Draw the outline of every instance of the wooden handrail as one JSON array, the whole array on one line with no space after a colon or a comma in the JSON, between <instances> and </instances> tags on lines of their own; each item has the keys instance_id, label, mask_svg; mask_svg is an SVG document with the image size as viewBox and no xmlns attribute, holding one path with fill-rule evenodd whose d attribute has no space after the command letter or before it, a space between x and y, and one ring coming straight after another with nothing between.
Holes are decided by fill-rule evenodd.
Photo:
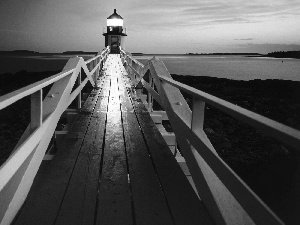
<instances>
[{"instance_id":1,"label":"wooden handrail","mask_svg":"<svg viewBox=\"0 0 300 225\"><path fill-rule=\"evenodd\" d=\"M191 173L200 197L208 209L217 224L242 224L246 221L251 221L257 224L284 224L259 198L226 164L218 155L207 137L203 129L204 111L204 104L207 103L255 128L261 129L277 139L299 151L300 143L300 131L294 129L233 104L184 84L173 80L163 62L155 58L149 59L145 65L141 65L130 55L121 50L121 56L123 57L129 75L135 84L142 83L149 93L166 111L178 141ZM185 100L179 91L179 89L193 96L193 111L190 110ZM149 71L149 76L150 84L143 79L144 75ZM157 91L157 93L151 84L151 79L154 79Z\"/></svg>"},{"instance_id":2,"label":"wooden handrail","mask_svg":"<svg viewBox=\"0 0 300 225\"><path fill-rule=\"evenodd\" d=\"M25 200L37 172L41 163L54 132L59 119L63 113L76 97L78 97L79 107L81 103L81 91L85 85L89 82L94 86L96 78L94 74L98 76L101 62L106 59L110 51L108 47L91 59L85 62L81 57L70 58L64 68L62 72L42 80L0 97L0 110L31 94L31 122L26 129L9 158L0 166L0 200L1 204L0 211L0 224L10 224ZM42 101L42 88L53 84L45 99ZM84 70L87 76L82 82L81 80L81 70ZM73 87L77 81L78 85L72 92ZM90 69L87 67L89 63L92 68Z\"/></svg>"},{"instance_id":3,"label":"wooden handrail","mask_svg":"<svg viewBox=\"0 0 300 225\"><path fill-rule=\"evenodd\" d=\"M258 114L231 103L199 90L169 78L159 76L160 80L164 81L181 90L193 96L193 97L197 97L222 111L244 122L253 127L264 130L269 135L274 137L284 143L292 147L297 150L300 150L300 131L297 130Z\"/></svg>"},{"instance_id":4,"label":"wooden handrail","mask_svg":"<svg viewBox=\"0 0 300 225\"><path fill-rule=\"evenodd\" d=\"M40 81L34 83L2 96L0 96L0 110L27 96L61 79L71 74L75 69L72 69L67 71L63 71L50 77L44 79Z\"/></svg>"},{"instance_id":5,"label":"wooden handrail","mask_svg":"<svg viewBox=\"0 0 300 225\"><path fill-rule=\"evenodd\" d=\"M54 83L59 80L69 75L73 72L74 72L75 68L73 68L66 71L63 71L59 73L34 83L2 96L0 96L0 110L29 95L30 95L39 90ZM101 54L94 57L84 62L82 58L81 58L85 65L89 64L91 62L98 59L100 56L101 60L99 62L95 67L90 73L93 74L104 58L103 54L107 54L109 48L106 48Z\"/></svg>"}]
</instances>

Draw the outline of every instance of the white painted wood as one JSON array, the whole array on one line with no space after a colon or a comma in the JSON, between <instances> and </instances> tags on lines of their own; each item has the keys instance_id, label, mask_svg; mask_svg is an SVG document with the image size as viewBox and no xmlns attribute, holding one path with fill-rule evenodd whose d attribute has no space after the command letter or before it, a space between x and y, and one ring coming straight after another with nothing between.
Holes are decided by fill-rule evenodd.
<instances>
[{"instance_id":1,"label":"white painted wood","mask_svg":"<svg viewBox=\"0 0 300 225\"><path fill-rule=\"evenodd\" d=\"M62 72L45 79L27 86L2 96L0 96L0 110L6 107L23 98L34 93L47 86L67 76L75 70L71 69L67 71L62 71Z\"/></svg>"},{"instance_id":2,"label":"white painted wood","mask_svg":"<svg viewBox=\"0 0 300 225\"><path fill-rule=\"evenodd\" d=\"M166 133L166 131L163 125L161 124L156 124L156 126L160 132L160 133L164 134L162 133Z\"/></svg>"},{"instance_id":3,"label":"white painted wood","mask_svg":"<svg viewBox=\"0 0 300 225\"><path fill-rule=\"evenodd\" d=\"M155 100L160 104L161 104L160 101L161 100L158 93L154 90L155 89L143 79L141 79L141 82L146 89L147 89L148 93L148 101L146 101L150 104L153 104L153 98L152 98L153 96ZM149 100L149 99L151 99L150 103Z\"/></svg>"},{"instance_id":4,"label":"white painted wood","mask_svg":"<svg viewBox=\"0 0 300 225\"><path fill-rule=\"evenodd\" d=\"M40 90L32 94L31 95L31 118L30 129L32 133L35 129L36 129L42 125L42 89L40 89Z\"/></svg>"},{"instance_id":5,"label":"white painted wood","mask_svg":"<svg viewBox=\"0 0 300 225\"><path fill-rule=\"evenodd\" d=\"M162 80L196 97L209 104L234 117L243 121L253 127L264 130L268 134L299 151L300 149L300 131L297 130L260 115L245 109L216 97L196 89L181 83L168 78L162 77L158 78Z\"/></svg>"},{"instance_id":6,"label":"white painted wood","mask_svg":"<svg viewBox=\"0 0 300 225\"><path fill-rule=\"evenodd\" d=\"M150 69L157 87L161 105L165 108L169 118L187 162L201 198L207 206L216 223L221 224L252 224L254 220L256 224L279 224L283 223L236 175L217 155L214 149L203 130L204 110L205 102L211 104L225 112L252 125L253 121L256 127L265 127L265 131L275 130L275 137L281 136L285 132L285 137L278 138L281 140L286 138L285 142L293 141L292 147L300 146L298 131L292 130L260 116L224 101L180 83L173 80L162 62L154 58L147 62L147 66L145 66L138 76L142 78L147 70ZM189 109L187 104L179 92L177 88L186 92L194 96L194 101L193 114ZM132 61L132 57L122 53L128 62ZM281 131L282 127L285 131ZM136 72L140 71L136 69ZM253 219L252 221L249 216Z\"/></svg>"},{"instance_id":7,"label":"white painted wood","mask_svg":"<svg viewBox=\"0 0 300 225\"><path fill-rule=\"evenodd\" d=\"M151 113L161 115L162 116L162 120L168 120L168 117L166 111L154 111Z\"/></svg>"},{"instance_id":8,"label":"white painted wood","mask_svg":"<svg viewBox=\"0 0 300 225\"><path fill-rule=\"evenodd\" d=\"M46 128L49 124L51 120L51 116L49 116L44 122L41 128L35 130L28 138L14 153L10 155L8 159L1 165L0 170L0 193L7 184L12 176L15 174L18 169L26 159L32 152L34 148L39 142L44 133Z\"/></svg>"},{"instance_id":9,"label":"white painted wood","mask_svg":"<svg viewBox=\"0 0 300 225\"><path fill-rule=\"evenodd\" d=\"M140 94L138 95L142 102L147 102L147 95L143 94Z\"/></svg>"},{"instance_id":10,"label":"white painted wood","mask_svg":"<svg viewBox=\"0 0 300 225\"><path fill-rule=\"evenodd\" d=\"M191 175L188 168L186 164L186 162L184 158L185 157L179 156L177 157L176 158L176 159L181 168L186 176L188 175L189 176Z\"/></svg>"},{"instance_id":11,"label":"white painted wood","mask_svg":"<svg viewBox=\"0 0 300 225\"><path fill-rule=\"evenodd\" d=\"M222 214L221 210L216 198L215 193L212 192L211 188L207 183L205 174L207 173L206 168L201 164L199 164L199 160L195 157L195 152L188 141L184 132L182 132L181 126L177 122L177 116L182 119L191 123L191 112L186 102L181 94L178 89L173 87L167 83L160 83L157 74L163 75L170 77L166 69L163 64L151 64L150 67L151 73L155 80L156 86L161 97L162 106L166 111L167 113L178 142L182 151L182 153L186 161L190 172L194 178L197 189L204 204L205 204L214 220L218 224L226 224L225 219L225 215ZM155 59L150 60L155 62ZM207 178L212 179L211 176Z\"/></svg>"},{"instance_id":12,"label":"white painted wood","mask_svg":"<svg viewBox=\"0 0 300 225\"><path fill-rule=\"evenodd\" d=\"M18 143L14 150L8 159L0 168L0 224L9 224L12 220L25 200L48 146L56 127L57 122L70 103L80 92L84 85L89 81L92 83L90 71L86 71L88 77L72 94L71 91L82 68L87 70L86 63L82 58L74 57L69 60L61 73L57 74L11 93L0 98L0 109L4 108L18 100L28 95L32 94L31 112L31 123L27 128ZM54 83L42 104L42 88L53 83ZM110 52L106 49L106 55Z\"/></svg>"},{"instance_id":13,"label":"white painted wood","mask_svg":"<svg viewBox=\"0 0 300 225\"><path fill-rule=\"evenodd\" d=\"M77 97L77 109L78 111L81 107L82 102L81 89L79 89ZM80 86L81 84L81 71L79 71L77 78L77 85Z\"/></svg>"},{"instance_id":14,"label":"white painted wood","mask_svg":"<svg viewBox=\"0 0 300 225\"><path fill-rule=\"evenodd\" d=\"M168 146L175 146L176 144L176 138L174 133L169 133L165 132L167 133L162 133L162 135L164 139Z\"/></svg>"},{"instance_id":15,"label":"white painted wood","mask_svg":"<svg viewBox=\"0 0 300 225\"><path fill-rule=\"evenodd\" d=\"M161 124L162 122L162 116L158 114L155 114L151 113L150 115L152 119L155 124Z\"/></svg>"},{"instance_id":16,"label":"white painted wood","mask_svg":"<svg viewBox=\"0 0 300 225\"><path fill-rule=\"evenodd\" d=\"M198 134L198 135L203 132L204 119L205 103L201 99L194 97L193 100L193 106L192 115L191 128L194 132Z\"/></svg>"},{"instance_id":17,"label":"white painted wood","mask_svg":"<svg viewBox=\"0 0 300 225\"><path fill-rule=\"evenodd\" d=\"M44 101L43 119L45 119L52 114L50 124L45 128L45 132L42 139L36 139L39 140L38 145L34 148L34 152L31 159L18 178L21 181L17 184L17 188L13 188L14 193L9 200L6 205L7 209L4 215L1 215L1 223L5 224L9 224L25 200L28 193L32 184L34 178L40 165L43 158L48 145L51 139L57 123L63 111L67 106L66 103L67 93L71 91L77 77L78 71L77 65L79 61L78 56L69 60L65 68L66 69L74 63L76 67L75 71L73 72L72 76L62 78L59 82L57 82L53 85ZM60 104L62 97L66 100ZM21 175L21 179L19 178Z\"/></svg>"},{"instance_id":18,"label":"white painted wood","mask_svg":"<svg viewBox=\"0 0 300 225\"><path fill-rule=\"evenodd\" d=\"M174 127L178 126L177 132L179 137L183 135L187 137L188 142L194 146L198 153L191 149L204 175L213 194L218 206L221 211L226 223L243 223L246 215L243 209L244 208L254 221L259 224L267 223L276 224L281 224L281 222L278 218L254 193L237 177L233 171L224 169L226 165L230 169L225 163L221 171L219 166L212 165L212 159L204 158L206 163L208 163L211 169L202 167L200 155L204 157L203 151L205 147L208 154L216 159L215 162L221 164L222 160L217 155L211 145L204 132L198 135L191 131L190 126L190 120L188 110L184 114L183 109L187 107L182 104L182 109L173 108L171 114L173 114L173 123ZM169 98L169 104L173 107L172 101L185 101L180 99L180 95L175 95L174 89L168 86L169 84L161 83L162 88L159 92L161 94L166 92L166 98ZM163 63L157 62L158 66L154 63L155 71L159 74L169 75ZM230 182L226 182L228 177L220 174L224 170L229 173L227 175L233 178ZM230 186L234 183L240 186L237 189ZM220 183L214 173L218 176L225 185L225 186ZM188 132L194 135L188 136L187 132ZM194 177L193 170L190 169L190 171ZM226 186L231 192L223 188ZM198 137L202 141L196 141ZM194 179L196 186L198 181ZM190 162L187 159L188 167ZM211 176L206 176L209 172ZM240 193L244 190L243 194ZM168 114L169 115L168 110L166 110ZM188 146L184 147L188 149ZM231 196L235 196L235 199ZM171 122L170 115L169 117Z\"/></svg>"}]
</instances>

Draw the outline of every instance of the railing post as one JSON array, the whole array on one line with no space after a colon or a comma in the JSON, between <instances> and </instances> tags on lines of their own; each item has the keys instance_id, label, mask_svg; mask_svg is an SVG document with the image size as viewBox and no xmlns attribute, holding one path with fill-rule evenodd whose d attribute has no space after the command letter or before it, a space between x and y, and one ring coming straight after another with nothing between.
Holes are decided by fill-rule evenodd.
<instances>
[{"instance_id":1,"label":"railing post","mask_svg":"<svg viewBox=\"0 0 300 225\"><path fill-rule=\"evenodd\" d=\"M100 67L102 65L99 65L97 69L95 74L94 75L94 81L96 85L96 81L99 75ZM100 63L101 57L101 55L98 59L97 57L96 65L98 65L99 61Z\"/></svg>"},{"instance_id":2,"label":"railing post","mask_svg":"<svg viewBox=\"0 0 300 225\"><path fill-rule=\"evenodd\" d=\"M205 103L201 99L194 97L193 99L192 116L191 127L194 132L199 135L203 130L204 119Z\"/></svg>"},{"instance_id":3,"label":"railing post","mask_svg":"<svg viewBox=\"0 0 300 225\"><path fill-rule=\"evenodd\" d=\"M148 90L148 111L151 112L153 111L153 98L150 92ZM152 77L150 72L149 77L150 87L153 88L154 86L153 78Z\"/></svg>"},{"instance_id":4,"label":"railing post","mask_svg":"<svg viewBox=\"0 0 300 225\"><path fill-rule=\"evenodd\" d=\"M81 96L81 89L77 97L77 110L80 110L81 108L81 99L82 101ZM78 72L77 83L79 87L81 84L81 68L79 74Z\"/></svg>"},{"instance_id":5,"label":"railing post","mask_svg":"<svg viewBox=\"0 0 300 225\"><path fill-rule=\"evenodd\" d=\"M31 134L36 129L42 125L42 89L40 89L40 90L36 92L31 95L31 117L30 130Z\"/></svg>"}]
</instances>

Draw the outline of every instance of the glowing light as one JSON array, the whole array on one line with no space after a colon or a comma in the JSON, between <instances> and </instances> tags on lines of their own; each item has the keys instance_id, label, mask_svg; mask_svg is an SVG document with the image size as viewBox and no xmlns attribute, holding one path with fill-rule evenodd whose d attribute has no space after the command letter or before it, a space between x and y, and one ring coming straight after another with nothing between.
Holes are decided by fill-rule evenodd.
<instances>
[{"instance_id":1,"label":"glowing light","mask_svg":"<svg viewBox=\"0 0 300 225\"><path fill-rule=\"evenodd\" d=\"M107 19L107 26L123 26L123 20L121 19Z\"/></svg>"}]
</instances>

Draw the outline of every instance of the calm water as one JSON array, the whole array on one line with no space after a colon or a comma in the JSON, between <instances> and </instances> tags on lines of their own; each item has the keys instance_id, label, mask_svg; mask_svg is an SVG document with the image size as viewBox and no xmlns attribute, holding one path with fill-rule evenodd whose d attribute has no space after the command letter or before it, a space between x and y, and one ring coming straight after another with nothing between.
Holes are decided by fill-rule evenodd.
<instances>
[{"instance_id":1,"label":"calm water","mask_svg":"<svg viewBox=\"0 0 300 225\"><path fill-rule=\"evenodd\" d=\"M300 59L285 59L265 58L255 57L233 56L180 56L168 57L164 56L162 57L156 57L163 61L171 74L202 76L208 76L224 78L244 80L259 79L280 79L300 81ZM143 57L136 57L140 62L144 63L152 57L141 56Z\"/></svg>"},{"instance_id":2,"label":"calm water","mask_svg":"<svg viewBox=\"0 0 300 225\"><path fill-rule=\"evenodd\" d=\"M300 81L300 59L286 59L264 58L255 57L233 56L158 56L165 64L171 74L219 77L233 79L249 80L254 79L280 79ZM34 71L54 71L61 70L70 56L54 55L50 57L11 57L13 56L7 57L0 56L0 73L10 72L14 73L21 70ZM136 59L143 63L144 63L153 56L137 56ZM83 55L85 59L92 57L88 55Z\"/></svg>"}]
</instances>

